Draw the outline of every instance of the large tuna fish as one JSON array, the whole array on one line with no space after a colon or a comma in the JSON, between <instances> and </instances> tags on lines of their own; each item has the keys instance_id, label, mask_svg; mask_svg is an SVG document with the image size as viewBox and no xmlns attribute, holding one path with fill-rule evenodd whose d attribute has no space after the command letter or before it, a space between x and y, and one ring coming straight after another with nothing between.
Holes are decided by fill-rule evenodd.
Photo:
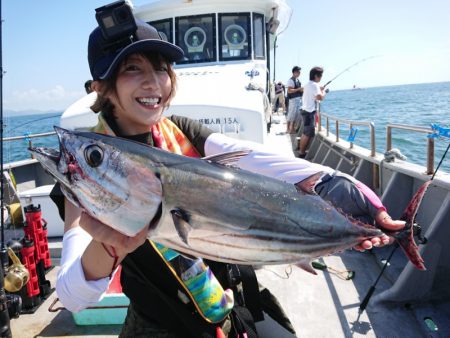
<instances>
[{"instance_id":1,"label":"large tuna fish","mask_svg":"<svg viewBox=\"0 0 450 338\"><path fill-rule=\"evenodd\" d=\"M380 230L348 218L318 196L303 193L290 184L233 167L229 164L238 159L244 153L228 153L200 160L174 154L142 144L114 137L84 132L71 132L55 127L60 141L60 151L44 148L34 148L30 149L47 171L59 181L66 196L96 219L131 237L150 224L148 238L186 254L225 262L247 264L273 264L296 263L312 272L309 263L311 259L351 247L364 240L383 234Z\"/></svg>"}]
</instances>

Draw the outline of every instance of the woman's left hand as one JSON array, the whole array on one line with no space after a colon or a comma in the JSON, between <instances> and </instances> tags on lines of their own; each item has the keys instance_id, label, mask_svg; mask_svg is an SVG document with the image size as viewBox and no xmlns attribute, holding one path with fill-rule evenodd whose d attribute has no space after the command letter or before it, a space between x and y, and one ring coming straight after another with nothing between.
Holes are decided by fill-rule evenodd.
<instances>
[{"instance_id":1,"label":"woman's left hand","mask_svg":"<svg viewBox=\"0 0 450 338\"><path fill-rule=\"evenodd\" d=\"M384 228L389 230L396 231L400 230L405 227L405 222L398 220L393 220L386 211L380 210L377 214L375 219L377 223ZM392 244L395 238L385 235L381 235L383 236L371 238L370 240L366 240L362 242L358 245L354 247L355 250L362 251L371 249L374 247L381 247L385 245Z\"/></svg>"},{"instance_id":2,"label":"woman's left hand","mask_svg":"<svg viewBox=\"0 0 450 338\"><path fill-rule=\"evenodd\" d=\"M123 234L115 230L111 227L102 223L89 215L85 212L82 212L80 219L80 226L91 235L94 240L99 243L103 243L103 244L113 248L116 255L121 258L125 257L128 253L132 252L142 245L146 240L148 231L148 227L144 227L139 233L132 237Z\"/></svg>"}]
</instances>

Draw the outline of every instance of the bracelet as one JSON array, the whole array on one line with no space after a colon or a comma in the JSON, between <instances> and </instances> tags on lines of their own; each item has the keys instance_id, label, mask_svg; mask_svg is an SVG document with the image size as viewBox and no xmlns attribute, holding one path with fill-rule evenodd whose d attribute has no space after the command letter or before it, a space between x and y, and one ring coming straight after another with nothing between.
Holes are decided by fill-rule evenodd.
<instances>
[{"instance_id":1,"label":"bracelet","mask_svg":"<svg viewBox=\"0 0 450 338\"><path fill-rule=\"evenodd\" d=\"M111 252L108 248L102 241L101 244L106 252L110 257L114 259L114 260L111 272L109 275L109 278L111 278L113 273L117 266L116 267L119 258L116 253L115 248L112 246L110 246Z\"/></svg>"}]
</instances>

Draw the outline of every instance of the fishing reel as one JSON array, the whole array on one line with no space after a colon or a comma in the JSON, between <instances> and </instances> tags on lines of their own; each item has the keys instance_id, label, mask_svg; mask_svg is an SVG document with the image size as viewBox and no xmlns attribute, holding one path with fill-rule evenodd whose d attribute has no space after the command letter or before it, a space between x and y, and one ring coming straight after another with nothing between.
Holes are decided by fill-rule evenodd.
<instances>
[{"instance_id":1,"label":"fishing reel","mask_svg":"<svg viewBox=\"0 0 450 338\"><path fill-rule=\"evenodd\" d=\"M17 318L20 316L22 309L22 299L20 295L14 294L6 294L6 303L10 319L13 318Z\"/></svg>"},{"instance_id":2,"label":"fishing reel","mask_svg":"<svg viewBox=\"0 0 450 338\"><path fill-rule=\"evenodd\" d=\"M6 291L11 292L16 292L20 290L29 281L30 275L28 269L21 263L19 259L11 248L8 248L8 254L13 263L7 268L5 277L4 278L4 286Z\"/></svg>"},{"instance_id":3,"label":"fishing reel","mask_svg":"<svg viewBox=\"0 0 450 338\"><path fill-rule=\"evenodd\" d=\"M413 236L415 236L420 244L426 244L428 240L425 236L422 235L422 228L418 223L414 222L412 226L413 232Z\"/></svg>"}]
</instances>

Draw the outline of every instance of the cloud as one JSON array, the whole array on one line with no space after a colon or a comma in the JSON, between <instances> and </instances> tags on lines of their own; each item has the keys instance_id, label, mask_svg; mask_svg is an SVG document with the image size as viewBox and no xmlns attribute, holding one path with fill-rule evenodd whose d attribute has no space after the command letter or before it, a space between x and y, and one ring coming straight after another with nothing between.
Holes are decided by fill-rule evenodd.
<instances>
[{"instance_id":1,"label":"cloud","mask_svg":"<svg viewBox=\"0 0 450 338\"><path fill-rule=\"evenodd\" d=\"M5 97L5 105L8 109L17 110L35 109L44 110L63 110L85 94L84 90L73 91L67 90L61 85L57 85L52 88L46 89L40 89L32 88L21 91L13 91L10 95Z\"/></svg>"}]
</instances>

